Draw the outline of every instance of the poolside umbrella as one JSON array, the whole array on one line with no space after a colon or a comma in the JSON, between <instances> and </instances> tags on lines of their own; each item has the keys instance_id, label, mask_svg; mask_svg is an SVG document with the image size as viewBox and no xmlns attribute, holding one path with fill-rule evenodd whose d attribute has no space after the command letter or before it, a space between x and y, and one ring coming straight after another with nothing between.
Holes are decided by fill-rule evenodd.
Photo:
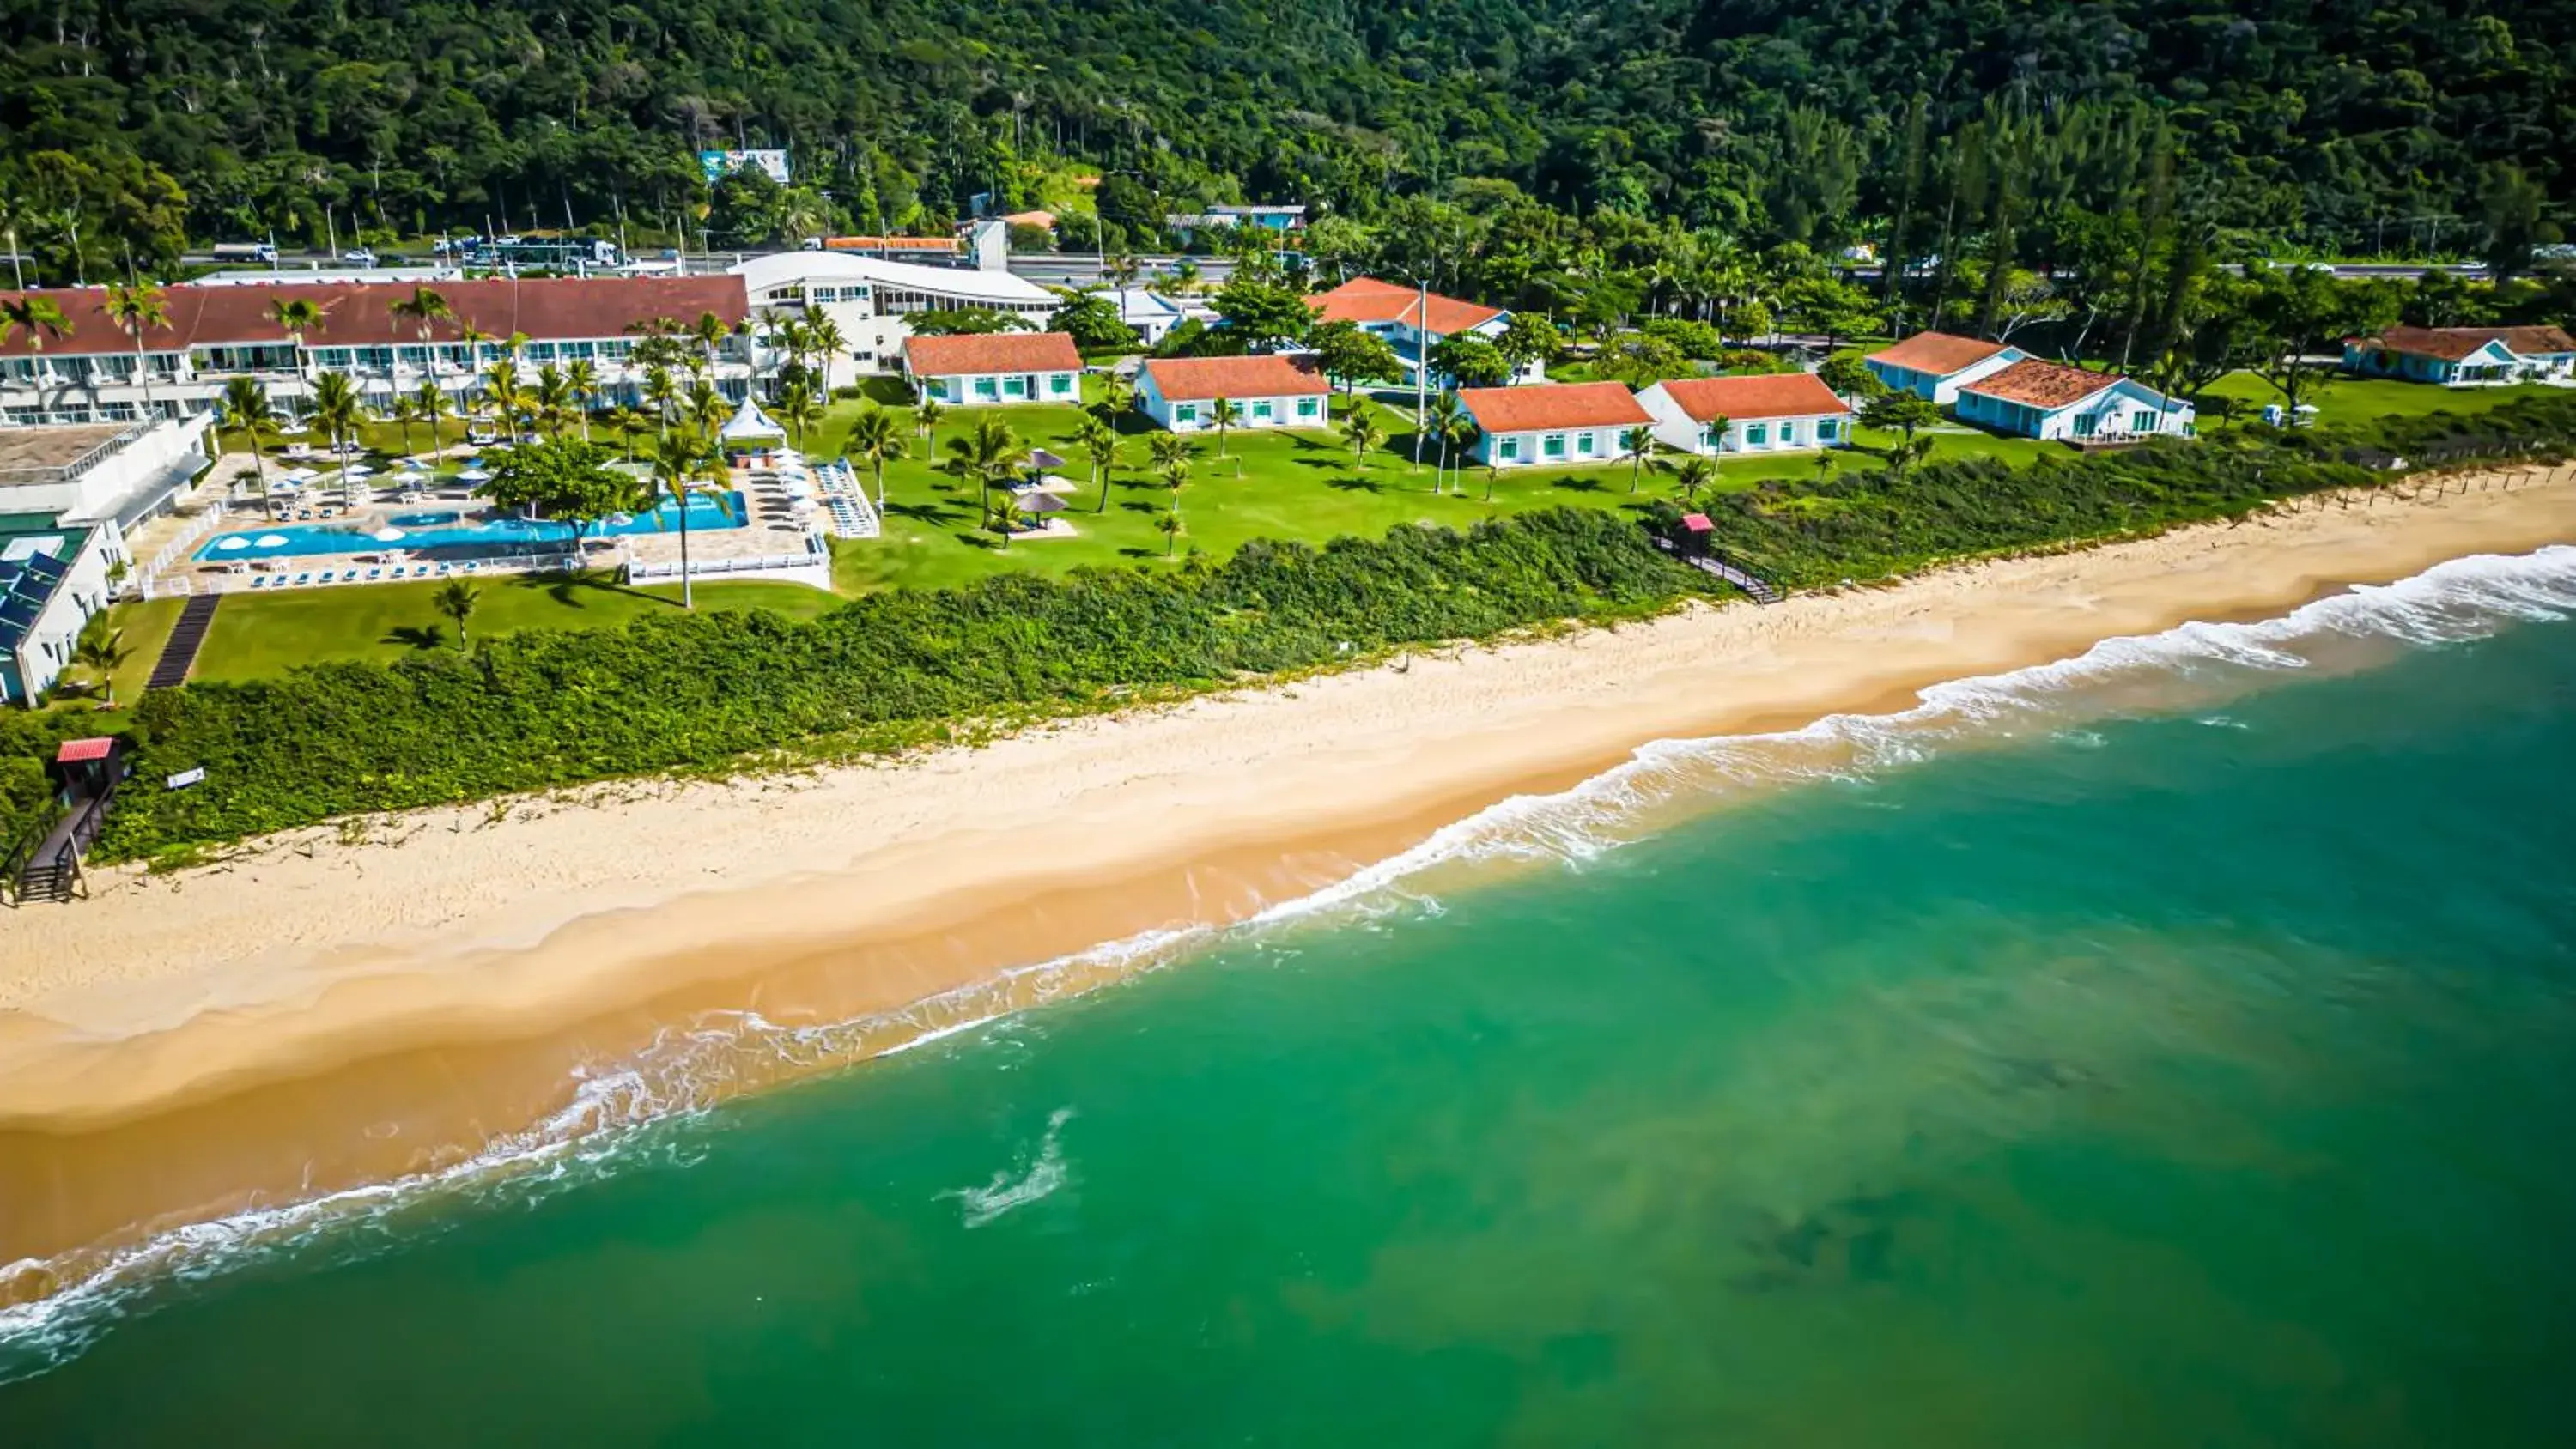
<instances>
[{"instance_id":1,"label":"poolside umbrella","mask_svg":"<svg viewBox=\"0 0 2576 1449\"><path fill-rule=\"evenodd\" d=\"M215 546L218 550L231 551L247 548L251 546L251 541L237 536L230 536L219 540Z\"/></svg>"},{"instance_id":2,"label":"poolside umbrella","mask_svg":"<svg viewBox=\"0 0 2576 1449\"><path fill-rule=\"evenodd\" d=\"M485 481L489 481L493 475L487 471L474 467L470 467L460 471L456 476L462 481L478 484Z\"/></svg>"},{"instance_id":3,"label":"poolside umbrella","mask_svg":"<svg viewBox=\"0 0 2576 1449\"><path fill-rule=\"evenodd\" d=\"M1042 515L1066 511L1070 506L1066 499L1056 494L1038 493L1020 501L1019 506L1026 513Z\"/></svg>"},{"instance_id":4,"label":"poolside umbrella","mask_svg":"<svg viewBox=\"0 0 2576 1449\"><path fill-rule=\"evenodd\" d=\"M371 536L375 541L388 543L400 541L408 536L401 528L387 527L375 531Z\"/></svg>"},{"instance_id":5,"label":"poolside umbrella","mask_svg":"<svg viewBox=\"0 0 2576 1449\"><path fill-rule=\"evenodd\" d=\"M323 476L316 470L300 466L285 471L281 476L282 482L299 483Z\"/></svg>"},{"instance_id":6,"label":"poolside umbrella","mask_svg":"<svg viewBox=\"0 0 2576 1449\"><path fill-rule=\"evenodd\" d=\"M1029 457L1032 470L1040 473L1063 468L1068 463L1065 458L1047 449L1040 448L1031 450Z\"/></svg>"},{"instance_id":7,"label":"poolside umbrella","mask_svg":"<svg viewBox=\"0 0 2576 1449\"><path fill-rule=\"evenodd\" d=\"M254 541L257 547L272 548L284 546L290 541L286 536L273 533L259 535Z\"/></svg>"},{"instance_id":8,"label":"poolside umbrella","mask_svg":"<svg viewBox=\"0 0 2576 1449\"><path fill-rule=\"evenodd\" d=\"M371 475L375 470L370 466L364 463L353 463L345 466L341 471L346 475L354 477Z\"/></svg>"}]
</instances>

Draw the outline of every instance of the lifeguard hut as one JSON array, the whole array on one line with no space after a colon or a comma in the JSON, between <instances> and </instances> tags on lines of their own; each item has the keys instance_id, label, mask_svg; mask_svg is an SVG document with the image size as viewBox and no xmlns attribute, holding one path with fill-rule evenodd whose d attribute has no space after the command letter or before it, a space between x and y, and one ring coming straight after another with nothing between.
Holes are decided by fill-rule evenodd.
<instances>
[{"instance_id":1,"label":"lifeguard hut","mask_svg":"<svg viewBox=\"0 0 2576 1449\"><path fill-rule=\"evenodd\" d=\"M16 902L71 899L81 879L81 859L98 838L118 788L131 768L123 742L109 736L63 741L46 771L55 788L55 803L65 811L46 830L15 843L0 871L0 881L12 890Z\"/></svg>"}]
</instances>

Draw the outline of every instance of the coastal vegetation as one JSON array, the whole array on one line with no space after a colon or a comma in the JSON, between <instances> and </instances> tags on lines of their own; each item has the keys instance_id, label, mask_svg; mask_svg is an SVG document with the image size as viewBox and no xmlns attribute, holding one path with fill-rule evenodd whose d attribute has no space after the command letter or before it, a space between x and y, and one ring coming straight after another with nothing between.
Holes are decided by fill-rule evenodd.
<instances>
[{"instance_id":1,"label":"coastal vegetation","mask_svg":"<svg viewBox=\"0 0 2576 1449\"><path fill-rule=\"evenodd\" d=\"M1542 508L1458 528L1413 524L1320 546L1256 539L1232 554L1075 569L1059 578L1004 571L950 588L884 588L805 620L762 606L684 612L609 589L600 595L638 611L621 627L505 631L492 626L536 586L489 589L469 647L409 648L399 659L328 662L149 693L118 720L146 780L204 768L203 782L182 790L137 789L121 804L102 848L114 855L154 856L353 813L447 803L631 775L855 756L964 737L1031 718L1106 708L1454 639L1483 638L1562 620L1612 620L1649 614L1719 586L1654 546L1652 529L1679 512L1667 497L1618 494L1610 506ZM1709 501L1718 548L1789 588L1879 579L1941 560L2057 546L2243 514L2277 500L2388 483L2392 458L2562 457L2576 452L2576 396L2522 397L2482 414L2391 418L2371 425L2286 431L2262 428L2015 466L1976 459L1765 481ZM57 740L96 728L81 711L0 716L0 834L12 839L45 813L41 764ZM311 607L339 606L347 596L313 595ZM1168 492L1156 519L1182 516Z\"/></svg>"}]
</instances>

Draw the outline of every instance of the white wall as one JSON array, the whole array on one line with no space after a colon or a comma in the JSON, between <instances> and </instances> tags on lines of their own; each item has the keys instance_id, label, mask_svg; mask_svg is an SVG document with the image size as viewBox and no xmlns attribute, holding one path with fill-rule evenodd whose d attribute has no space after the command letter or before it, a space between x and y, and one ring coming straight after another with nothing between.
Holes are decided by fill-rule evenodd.
<instances>
[{"instance_id":1,"label":"white wall","mask_svg":"<svg viewBox=\"0 0 2576 1449\"><path fill-rule=\"evenodd\" d=\"M1318 430L1330 426L1328 394L1313 394L1231 399L1238 413L1233 429L1305 428ZM1161 397L1149 372L1138 373L1137 409L1166 430L1184 433L1211 430L1212 400L1197 400L1175 404ZM1312 414L1301 418L1298 413L1300 404L1311 404ZM1270 417L1256 417L1257 405L1267 405Z\"/></svg>"},{"instance_id":2,"label":"white wall","mask_svg":"<svg viewBox=\"0 0 2576 1449\"><path fill-rule=\"evenodd\" d=\"M963 406L993 406L1040 402L1080 404L1081 399L1080 372L1061 370L991 374L914 375L914 381L927 391L932 384L941 389L935 394L943 404ZM1012 379L1024 380L1028 388L1024 396L1010 395L1007 384ZM990 382L993 392L989 397L978 393L976 386L979 380ZM1056 391L1056 379L1064 380L1063 391Z\"/></svg>"},{"instance_id":3,"label":"white wall","mask_svg":"<svg viewBox=\"0 0 2576 1449\"><path fill-rule=\"evenodd\" d=\"M1625 443L1626 427L1596 427L1482 434L1469 456L1475 461L1505 468L1542 466L1565 467L1624 461L1629 455ZM1562 456L1550 456L1545 449L1548 439L1562 439ZM1587 438L1593 451L1583 452ZM1514 445L1508 451L1506 441Z\"/></svg>"},{"instance_id":4,"label":"white wall","mask_svg":"<svg viewBox=\"0 0 2576 1449\"><path fill-rule=\"evenodd\" d=\"M107 530L93 530L86 535L65 576L32 626L17 653L16 671L27 693L21 704L52 686L68 663L82 627L92 615L106 608L109 598L107 573L110 556Z\"/></svg>"}]
</instances>

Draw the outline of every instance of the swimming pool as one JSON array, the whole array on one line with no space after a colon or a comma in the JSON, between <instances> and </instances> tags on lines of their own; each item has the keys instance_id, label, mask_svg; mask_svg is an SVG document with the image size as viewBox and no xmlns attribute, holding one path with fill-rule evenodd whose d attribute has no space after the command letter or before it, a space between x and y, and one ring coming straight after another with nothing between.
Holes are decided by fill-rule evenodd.
<instances>
[{"instance_id":1,"label":"swimming pool","mask_svg":"<svg viewBox=\"0 0 2576 1449\"><path fill-rule=\"evenodd\" d=\"M571 543L576 526L569 521L471 515L458 510L432 510L394 515L383 523L286 524L220 533L209 539L193 556L201 561L232 562L281 557L385 552L398 549L416 557L465 560L528 552ZM688 502L687 524L692 532L738 529L747 525L744 496L738 490L727 495L721 506L715 498L695 494ZM613 516L584 535L590 537L677 532L680 510L667 501L653 511Z\"/></svg>"}]
</instances>

